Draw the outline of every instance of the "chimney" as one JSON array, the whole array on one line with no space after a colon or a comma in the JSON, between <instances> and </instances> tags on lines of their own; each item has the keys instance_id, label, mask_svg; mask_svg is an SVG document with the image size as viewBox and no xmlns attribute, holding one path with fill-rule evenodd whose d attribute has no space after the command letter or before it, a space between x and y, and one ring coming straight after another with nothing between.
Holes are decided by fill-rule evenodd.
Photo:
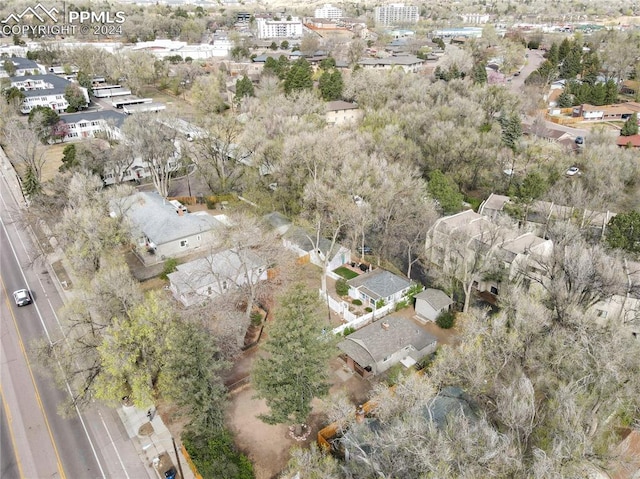
<instances>
[{"instance_id":1,"label":"chimney","mask_svg":"<svg viewBox=\"0 0 640 479\"><path fill-rule=\"evenodd\" d=\"M381 327L385 330L389 330L390 325L389 324L388 322L384 321L381 323Z\"/></svg>"}]
</instances>

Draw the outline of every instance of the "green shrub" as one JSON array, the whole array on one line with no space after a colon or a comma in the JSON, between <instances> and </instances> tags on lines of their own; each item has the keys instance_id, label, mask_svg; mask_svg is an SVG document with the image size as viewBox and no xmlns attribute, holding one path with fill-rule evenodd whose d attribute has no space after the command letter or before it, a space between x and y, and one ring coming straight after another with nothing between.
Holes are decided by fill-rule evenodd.
<instances>
[{"instance_id":1,"label":"green shrub","mask_svg":"<svg viewBox=\"0 0 640 479\"><path fill-rule=\"evenodd\" d=\"M399 311L407 307L408 307L408 301L406 300L400 300L402 301L398 301L395 306L395 311Z\"/></svg>"},{"instance_id":2,"label":"green shrub","mask_svg":"<svg viewBox=\"0 0 640 479\"><path fill-rule=\"evenodd\" d=\"M365 312L369 313L373 311L374 310L370 307L365 307Z\"/></svg>"},{"instance_id":3,"label":"green shrub","mask_svg":"<svg viewBox=\"0 0 640 479\"><path fill-rule=\"evenodd\" d=\"M386 376L386 382L389 387L393 386L399 383L403 376L404 368L403 364L397 364L388 369Z\"/></svg>"},{"instance_id":4,"label":"green shrub","mask_svg":"<svg viewBox=\"0 0 640 479\"><path fill-rule=\"evenodd\" d=\"M261 324L262 320L262 314L258 311L253 311L250 316L251 324L254 326L258 326Z\"/></svg>"},{"instance_id":5,"label":"green shrub","mask_svg":"<svg viewBox=\"0 0 640 479\"><path fill-rule=\"evenodd\" d=\"M347 283L346 280L341 278L341 279L336 280L335 287L336 292L340 297L348 295L349 287Z\"/></svg>"},{"instance_id":6,"label":"green shrub","mask_svg":"<svg viewBox=\"0 0 640 479\"><path fill-rule=\"evenodd\" d=\"M352 300L352 304L357 306L361 306L363 304L361 300L357 299L353 299L355 300Z\"/></svg>"},{"instance_id":7,"label":"green shrub","mask_svg":"<svg viewBox=\"0 0 640 479\"><path fill-rule=\"evenodd\" d=\"M178 262L175 258L170 258L165 261L162 273L160 274L160 278L164 280L168 280L168 274L175 272L177 268L176 269Z\"/></svg>"},{"instance_id":8,"label":"green shrub","mask_svg":"<svg viewBox=\"0 0 640 479\"><path fill-rule=\"evenodd\" d=\"M379 299L375 304L377 309L384 307L386 303L384 299Z\"/></svg>"},{"instance_id":9,"label":"green shrub","mask_svg":"<svg viewBox=\"0 0 640 479\"><path fill-rule=\"evenodd\" d=\"M352 333L355 332L355 328L353 326L349 326L344 329L342 334L346 337L347 336Z\"/></svg>"},{"instance_id":10,"label":"green shrub","mask_svg":"<svg viewBox=\"0 0 640 479\"><path fill-rule=\"evenodd\" d=\"M455 322L455 314L452 312L442 312L436 320L436 324L443 329L449 329L453 327Z\"/></svg>"},{"instance_id":11,"label":"green shrub","mask_svg":"<svg viewBox=\"0 0 640 479\"><path fill-rule=\"evenodd\" d=\"M236 450L230 433L225 430L214 432L207 437L195 436L187 433L182 436L182 442L201 476L207 478L246 479L254 479L253 466L247 457Z\"/></svg>"}]
</instances>

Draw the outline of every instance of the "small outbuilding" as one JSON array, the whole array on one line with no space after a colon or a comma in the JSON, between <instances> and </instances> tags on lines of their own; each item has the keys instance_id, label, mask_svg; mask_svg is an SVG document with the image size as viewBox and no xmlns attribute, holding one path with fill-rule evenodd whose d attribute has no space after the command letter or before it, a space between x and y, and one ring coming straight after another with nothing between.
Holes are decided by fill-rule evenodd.
<instances>
[{"instance_id":1,"label":"small outbuilding","mask_svg":"<svg viewBox=\"0 0 640 479\"><path fill-rule=\"evenodd\" d=\"M422 322L431 321L435 321L439 315L450 310L454 302L449 296L439 289L428 288L415 296L415 309L418 319Z\"/></svg>"}]
</instances>

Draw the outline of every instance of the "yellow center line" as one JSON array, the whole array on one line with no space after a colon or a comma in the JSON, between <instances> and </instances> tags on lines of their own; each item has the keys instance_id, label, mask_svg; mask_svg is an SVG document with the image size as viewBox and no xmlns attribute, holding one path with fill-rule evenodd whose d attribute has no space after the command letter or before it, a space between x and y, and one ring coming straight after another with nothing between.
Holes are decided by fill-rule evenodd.
<instances>
[{"instance_id":1,"label":"yellow center line","mask_svg":"<svg viewBox=\"0 0 640 479\"><path fill-rule=\"evenodd\" d=\"M0 399L3 404L3 408L5 412L5 416L7 417L8 429L10 438L15 455L16 460L19 474L20 478L25 478L24 474L16 443L15 437L12 426L12 417L7 403L0 384Z\"/></svg>"},{"instance_id":2,"label":"yellow center line","mask_svg":"<svg viewBox=\"0 0 640 479\"><path fill-rule=\"evenodd\" d=\"M26 364L31 378L37 403L42 413L49 436L53 447L54 453L56 457L58 470L60 474L61 479L66 479L62 464L47 416L43 406L42 402L32 369L26 352L22 338L14 312L12 305L9 300L9 296L4 282L0 274L0 283L5 294L5 300L8 309L13 320L18 338L18 342L25 359Z\"/></svg>"}]
</instances>

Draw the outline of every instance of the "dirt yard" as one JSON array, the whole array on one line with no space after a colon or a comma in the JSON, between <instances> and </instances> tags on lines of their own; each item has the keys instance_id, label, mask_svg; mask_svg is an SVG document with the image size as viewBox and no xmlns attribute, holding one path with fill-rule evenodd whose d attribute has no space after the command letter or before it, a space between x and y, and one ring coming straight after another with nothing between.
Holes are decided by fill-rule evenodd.
<instances>
[{"instance_id":1,"label":"dirt yard","mask_svg":"<svg viewBox=\"0 0 640 479\"><path fill-rule=\"evenodd\" d=\"M256 479L275 479L286 466L289 459L289 450L295 446L308 447L310 443L316 440L318 431L328 423L324 411L324 405L323 401L315 400L313 404L313 410L309 422L311 433L306 441L297 442L289 436L289 428L285 425L274 426L263 423L257 416L268 411L265 401L254 398L255 392L250 383L233 392L231 396L230 406L227 411L228 419L228 424L234 433L237 446L249 457L254 464ZM331 376L332 386L330 390L330 395L334 395L343 389L355 406L364 402L368 399L372 383L345 369L343 360L336 358L331 363Z\"/></svg>"}]
</instances>

